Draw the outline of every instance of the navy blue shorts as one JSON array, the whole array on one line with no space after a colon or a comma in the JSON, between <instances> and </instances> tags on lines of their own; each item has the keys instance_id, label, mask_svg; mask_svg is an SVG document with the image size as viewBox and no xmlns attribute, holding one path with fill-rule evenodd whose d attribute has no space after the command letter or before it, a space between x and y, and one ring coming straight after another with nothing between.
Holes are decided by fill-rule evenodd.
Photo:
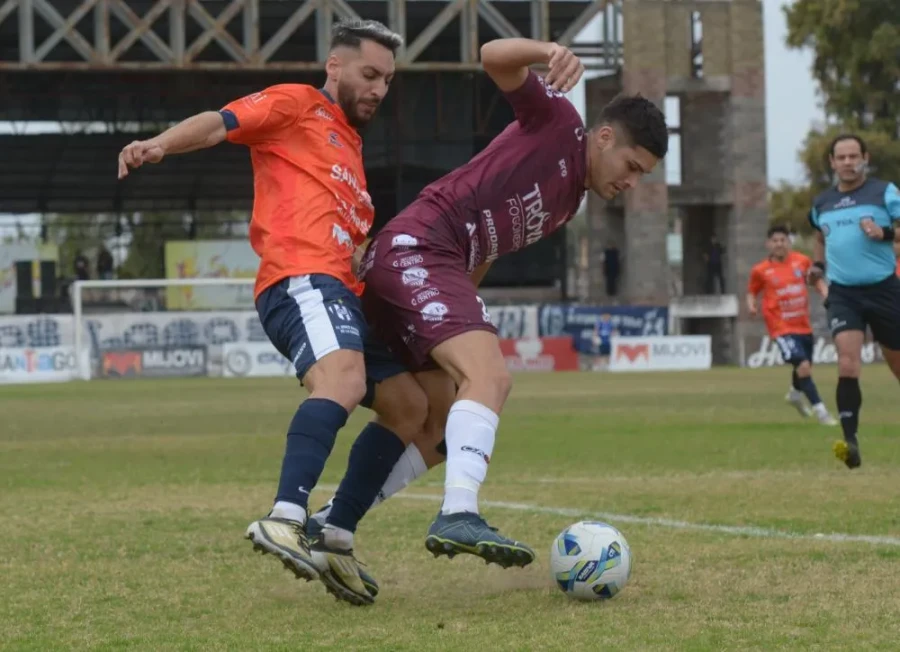
<instances>
[{"instance_id":1,"label":"navy blue shorts","mask_svg":"<svg viewBox=\"0 0 900 652\"><path fill-rule=\"evenodd\" d=\"M370 395L375 384L405 372L405 368L395 358L388 348L371 334L362 313L360 299L340 281L328 275L313 274L285 279L263 291L256 300L256 307L262 325L273 346L292 363L301 382L311 367L329 353L342 349L364 352Z\"/></svg>"},{"instance_id":2,"label":"navy blue shorts","mask_svg":"<svg viewBox=\"0 0 900 652\"><path fill-rule=\"evenodd\" d=\"M814 340L812 334L787 334L774 339L780 348L782 357L785 363L790 364L796 367L805 361L812 362L814 344Z\"/></svg>"}]
</instances>

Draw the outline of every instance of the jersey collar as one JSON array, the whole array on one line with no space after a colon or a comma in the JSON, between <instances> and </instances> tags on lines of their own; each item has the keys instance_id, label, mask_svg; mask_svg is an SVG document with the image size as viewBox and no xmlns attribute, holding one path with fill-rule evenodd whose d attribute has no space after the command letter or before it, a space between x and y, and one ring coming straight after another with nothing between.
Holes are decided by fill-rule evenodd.
<instances>
[{"instance_id":1,"label":"jersey collar","mask_svg":"<svg viewBox=\"0 0 900 652\"><path fill-rule=\"evenodd\" d=\"M342 108L336 103L334 99L328 91L323 87L318 89L318 90L339 113L344 122L349 125L349 121L346 116ZM358 129L351 127L354 131L358 132Z\"/></svg>"},{"instance_id":2,"label":"jersey collar","mask_svg":"<svg viewBox=\"0 0 900 652\"><path fill-rule=\"evenodd\" d=\"M327 90L323 87L317 90L332 104L335 104L335 101Z\"/></svg>"}]
</instances>

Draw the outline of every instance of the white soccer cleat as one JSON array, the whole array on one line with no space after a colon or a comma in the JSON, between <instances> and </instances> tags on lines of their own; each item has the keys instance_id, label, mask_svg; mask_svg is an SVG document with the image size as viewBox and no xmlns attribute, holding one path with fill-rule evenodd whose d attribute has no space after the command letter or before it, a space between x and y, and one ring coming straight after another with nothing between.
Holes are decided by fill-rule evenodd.
<instances>
[{"instance_id":1,"label":"white soccer cleat","mask_svg":"<svg viewBox=\"0 0 900 652\"><path fill-rule=\"evenodd\" d=\"M804 401L805 397L803 393L793 389L791 389L785 397L785 400L797 410L801 416L805 418L811 416L812 412L811 410Z\"/></svg>"},{"instance_id":2,"label":"white soccer cleat","mask_svg":"<svg viewBox=\"0 0 900 652\"><path fill-rule=\"evenodd\" d=\"M829 414L829 413L823 403L813 407L813 411L814 411L818 420L821 425L833 427L839 425L839 421Z\"/></svg>"}]
</instances>

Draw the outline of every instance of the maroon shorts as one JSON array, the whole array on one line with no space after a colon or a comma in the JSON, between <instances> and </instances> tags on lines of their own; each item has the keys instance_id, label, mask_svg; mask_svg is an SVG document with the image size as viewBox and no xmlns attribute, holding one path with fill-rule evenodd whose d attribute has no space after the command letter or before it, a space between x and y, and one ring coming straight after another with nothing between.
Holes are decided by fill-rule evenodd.
<instances>
[{"instance_id":1,"label":"maroon shorts","mask_svg":"<svg viewBox=\"0 0 900 652\"><path fill-rule=\"evenodd\" d=\"M472 330L484 330L496 333L487 309L466 272L465 254L445 245L429 245L424 238L382 231L372 241L361 269L365 286L362 302L365 316L372 329L400 361L413 372L434 368L430 355L433 348L452 337Z\"/></svg>"}]
</instances>

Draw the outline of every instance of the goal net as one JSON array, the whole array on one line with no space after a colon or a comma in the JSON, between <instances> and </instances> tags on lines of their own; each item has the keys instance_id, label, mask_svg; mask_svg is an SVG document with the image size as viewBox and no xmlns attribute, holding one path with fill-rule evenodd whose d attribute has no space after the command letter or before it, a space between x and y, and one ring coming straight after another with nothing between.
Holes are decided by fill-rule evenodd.
<instances>
[{"instance_id":1,"label":"goal net","mask_svg":"<svg viewBox=\"0 0 900 652\"><path fill-rule=\"evenodd\" d=\"M177 376L195 376L288 375L292 373L287 362L273 348L263 330L254 307L252 278L194 278L188 279L91 280L75 282L72 287L73 325L73 344L76 355L91 362L79 374L85 379L106 378Z\"/></svg>"}]
</instances>

